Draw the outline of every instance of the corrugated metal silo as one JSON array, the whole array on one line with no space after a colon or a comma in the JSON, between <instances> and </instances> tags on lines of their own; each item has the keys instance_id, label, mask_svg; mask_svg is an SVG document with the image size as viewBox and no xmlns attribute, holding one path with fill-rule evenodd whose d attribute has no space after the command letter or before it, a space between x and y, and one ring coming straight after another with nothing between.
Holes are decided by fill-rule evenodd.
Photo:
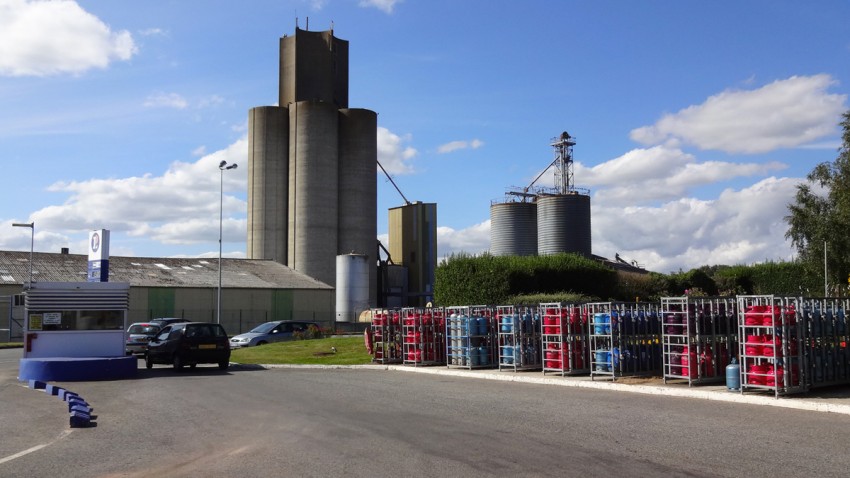
<instances>
[{"instance_id":1,"label":"corrugated metal silo","mask_svg":"<svg viewBox=\"0 0 850 478\"><path fill-rule=\"evenodd\" d=\"M288 266L334 287L338 238L338 115L336 106L331 103L316 101L302 101L289 106L289 120L290 132L288 233L289 237Z\"/></svg>"},{"instance_id":2,"label":"corrugated metal silo","mask_svg":"<svg viewBox=\"0 0 850 478\"><path fill-rule=\"evenodd\" d=\"M248 221L247 255L248 259L267 259L286 264L287 260L288 196L288 163L289 141L288 113L286 108L268 106L252 108L249 113L248 164Z\"/></svg>"},{"instance_id":3,"label":"corrugated metal silo","mask_svg":"<svg viewBox=\"0 0 850 478\"><path fill-rule=\"evenodd\" d=\"M537 251L539 255L547 255L565 252L578 253L589 256L591 252L591 227L590 196L576 193L561 195L542 195L537 198L537 221L538 243Z\"/></svg>"},{"instance_id":4,"label":"corrugated metal silo","mask_svg":"<svg viewBox=\"0 0 850 478\"><path fill-rule=\"evenodd\" d=\"M369 264L369 303L373 306L377 305L378 283L376 266L377 262L378 186L378 176L375 170L375 165L378 159L378 114L373 111L358 108L339 110L339 241L338 254L356 253L365 255Z\"/></svg>"},{"instance_id":5,"label":"corrugated metal silo","mask_svg":"<svg viewBox=\"0 0 850 478\"><path fill-rule=\"evenodd\" d=\"M491 224L490 229L490 253L497 256L531 256L536 255L538 251L537 204L533 202L506 202L491 204L490 211Z\"/></svg>"},{"instance_id":6,"label":"corrugated metal silo","mask_svg":"<svg viewBox=\"0 0 850 478\"><path fill-rule=\"evenodd\" d=\"M369 288L369 273L370 269L367 255L358 254L346 254L337 256L336 261L336 322L356 322L359 315L362 311L370 309Z\"/></svg>"}]
</instances>

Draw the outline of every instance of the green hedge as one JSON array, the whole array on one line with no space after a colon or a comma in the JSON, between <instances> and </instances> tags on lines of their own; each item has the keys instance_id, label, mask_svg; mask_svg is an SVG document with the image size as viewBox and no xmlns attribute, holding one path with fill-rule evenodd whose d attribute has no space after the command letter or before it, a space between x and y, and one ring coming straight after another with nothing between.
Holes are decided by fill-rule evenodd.
<instances>
[{"instance_id":1,"label":"green hedge","mask_svg":"<svg viewBox=\"0 0 850 478\"><path fill-rule=\"evenodd\" d=\"M547 256L494 256L487 254L477 256L457 254L440 263L435 271L435 283L434 298L437 306L485 304L491 305L512 303L519 296L534 294L576 294L593 297L610 297L617 285L617 276L615 272L596 261L574 254L562 254Z\"/></svg>"},{"instance_id":2,"label":"green hedge","mask_svg":"<svg viewBox=\"0 0 850 478\"><path fill-rule=\"evenodd\" d=\"M436 268L434 297L436 305L444 306L461 305L527 305L549 302L579 303L604 300L653 301L666 296L698 295L721 296L747 295L818 296L823 294L823 278L807 271L801 262L768 262L752 265L715 265L667 274L652 273L644 274L617 272L596 261L574 254L563 254L548 256L503 256L458 254L450 257Z\"/></svg>"}]
</instances>

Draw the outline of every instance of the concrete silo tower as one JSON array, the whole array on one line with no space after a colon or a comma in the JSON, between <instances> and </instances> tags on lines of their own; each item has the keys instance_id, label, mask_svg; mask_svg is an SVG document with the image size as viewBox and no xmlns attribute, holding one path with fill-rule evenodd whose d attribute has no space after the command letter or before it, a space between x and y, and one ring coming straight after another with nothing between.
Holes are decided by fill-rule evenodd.
<instances>
[{"instance_id":1,"label":"concrete silo tower","mask_svg":"<svg viewBox=\"0 0 850 478\"><path fill-rule=\"evenodd\" d=\"M377 151L377 115L373 110L348 108L348 42L334 37L333 31L313 32L296 28L294 35L280 38L279 106L256 107L249 111L248 218L248 258L274 260L337 288L336 257L343 254L365 254L369 266L369 303L374 305L376 296L377 224L376 173Z\"/></svg>"}]
</instances>

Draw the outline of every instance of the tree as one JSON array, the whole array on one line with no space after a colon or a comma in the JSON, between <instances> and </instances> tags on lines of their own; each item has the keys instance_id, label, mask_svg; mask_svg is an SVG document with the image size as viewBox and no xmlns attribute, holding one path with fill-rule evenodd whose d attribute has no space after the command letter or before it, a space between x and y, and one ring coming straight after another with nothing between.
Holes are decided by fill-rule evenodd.
<instances>
[{"instance_id":1,"label":"tree","mask_svg":"<svg viewBox=\"0 0 850 478\"><path fill-rule=\"evenodd\" d=\"M797 249L800 261L805 265L808 274L822 277L825 245L827 249L827 260L828 280L833 286L846 283L850 269L850 111L843 113L843 120L840 124L843 130L842 143L835 161L820 163L807 176L807 182L798 185L794 203L789 205L789 215L784 218L790 224L786 236Z\"/></svg>"}]
</instances>

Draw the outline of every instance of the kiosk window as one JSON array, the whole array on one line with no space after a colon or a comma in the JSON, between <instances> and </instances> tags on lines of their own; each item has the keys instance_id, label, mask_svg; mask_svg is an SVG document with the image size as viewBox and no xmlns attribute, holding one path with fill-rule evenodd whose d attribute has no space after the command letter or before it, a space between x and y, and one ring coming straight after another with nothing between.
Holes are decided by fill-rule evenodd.
<instances>
[{"instance_id":1,"label":"kiosk window","mask_svg":"<svg viewBox=\"0 0 850 478\"><path fill-rule=\"evenodd\" d=\"M41 315L42 319L42 330L47 331L71 331L94 330L123 330L124 324L124 311L98 310L78 310L48 311L45 310L41 311L29 311L30 318L34 315Z\"/></svg>"}]
</instances>

